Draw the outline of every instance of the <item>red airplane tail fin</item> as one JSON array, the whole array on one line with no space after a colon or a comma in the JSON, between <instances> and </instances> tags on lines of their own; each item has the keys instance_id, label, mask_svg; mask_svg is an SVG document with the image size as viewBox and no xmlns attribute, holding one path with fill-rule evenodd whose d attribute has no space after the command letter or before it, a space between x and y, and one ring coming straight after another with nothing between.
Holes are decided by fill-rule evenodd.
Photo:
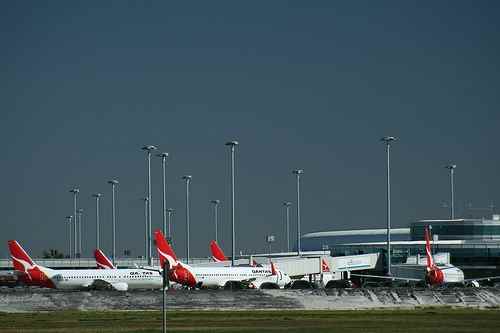
<instances>
[{"instance_id":1,"label":"red airplane tail fin","mask_svg":"<svg viewBox=\"0 0 500 333\"><path fill-rule=\"evenodd\" d=\"M322 268L322 272L330 272L330 269L328 264L325 259L322 259L322 263L321 264Z\"/></svg>"},{"instance_id":2,"label":"red airplane tail fin","mask_svg":"<svg viewBox=\"0 0 500 333\"><path fill-rule=\"evenodd\" d=\"M271 271L272 275L277 275L277 270L275 265L271 260Z\"/></svg>"},{"instance_id":3,"label":"red airplane tail fin","mask_svg":"<svg viewBox=\"0 0 500 333\"><path fill-rule=\"evenodd\" d=\"M116 268L108 257L99 249L95 249L94 254L95 259L97 264L97 268L102 269L116 269Z\"/></svg>"},{"instance_id":4,"label":"red airplane tail fin","mask_svg":"<svg viewBox=\"0 0 500 333\"><path fill-rule=\"evenodd\" d=\"M212 254L212 258L217 262L226 261L228 260L224 253L217 243L216 241L212 240L210 243L210 249Z\"/></svg>"},{"instance_id":5,"label":"red airplane tail fin","mask_svg":"<svg viewBox=\"0 0 500 333\"><path fill-rule=\"evenodd\" d=\"M14 269L21 272L27 273L28 270L33 268L35 264L31 258L16 240L9 240L8 245L12 260Z\"/></svg>"},{"instance_id":6,"label":"red airplane tail fin","mask_svg":"<svg viewBox=\"0 0 500 333\"><path fill-rule=\"evenodd\" d=\"M156 245L160 261L161 268L162 267L164 267L166 261L168 261L170 265L170 267L174 267L177 263L178 261L176 256L175 253L166 240L161 230L157 230L154 232L156 243Z\"/></svg>"},{"instance_id":7,"label":"red airplane tail fin","mask_svg":"<svg viewBox=\"0 0 500 333\"><path fill-rule=\"evenodd\" d=\"M426 225L424 232L424 233L426 244L425 250L427 259L427 269L429 270L435 266L434 260L433 260L431 248L430 243L430 232L428 227Z\"/></svg>"}]
</instances>

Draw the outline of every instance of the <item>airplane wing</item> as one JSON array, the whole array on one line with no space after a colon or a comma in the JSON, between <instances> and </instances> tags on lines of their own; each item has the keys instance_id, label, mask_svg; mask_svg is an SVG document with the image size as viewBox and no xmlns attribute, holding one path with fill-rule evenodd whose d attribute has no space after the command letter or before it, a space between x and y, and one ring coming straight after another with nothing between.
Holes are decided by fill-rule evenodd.
<instances>
[{"instance_id":1,"label":"airplane wing","mask_svg":"<svg viewBox=\"0 0 500 333\"><path fill-rule=\"evenodd\" d=\"M420 282L424 281L423 279L413 278L409 278L393 276L387 276L371 275L359 274L355 274L351 273L350 275L352 276L361 277L365 277L374 278L385 279L393 281L399 280L397 281L411 281Z\"/></svg>"},{"instance_id":2,"label":"airplane wing","mask_svg":"<svg viewBox=\"0 0 500 333\"><path fill-rule=\"evenodd\" d=\"M161 274L162 270L160 267L153 267L143 266L139 266L141 267L137 267L137 268L147 271L160 272Z\"/></svg>"},{"instance_id":3,"label":"airplane wing","mask_svg":"<svg viewBox=\"0 0 500 333\"><path fill-rule=\"evenodd\" d=\"M96 279L89 283L82 286L84 288L86 288L98 290L107 290L111 289L119 291L127 291L128 289L128 284L124 282L110 282L100 279Z\"/></svg>"},{"instance_id":4,"label":"airplane wing","mask_svg":"<svg viewBox=\"0 0 500 333\"><path fill-rule=\"evenodd\" d=\"M120 291L127 291L128 289L128 284L124 282L117 282L115 283L111 283L112 286L115 290Z\"/></svg>"},{"instance_id":5,"label":"airplane wing","mask_svg":"<svg viewBox=\"0 0 500 333\"><path fill-rule=\"evenodd\" d=\"M491 276L491 277L473 278L468 279L464 279L464 282L469 282L478 281L476 282L483 281L489 281L493 280L500 279L500 276Z\"/></svg>"}]
</instances>

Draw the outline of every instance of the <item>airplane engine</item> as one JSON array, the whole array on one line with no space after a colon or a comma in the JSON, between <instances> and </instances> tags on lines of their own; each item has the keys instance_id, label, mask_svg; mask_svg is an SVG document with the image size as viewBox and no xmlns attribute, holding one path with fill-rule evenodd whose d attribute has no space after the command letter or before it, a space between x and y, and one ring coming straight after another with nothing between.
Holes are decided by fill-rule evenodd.
<instances>
[{"instance_id":1,"label":"airplane engine","mask_svg":"<svg viewBox=\"0 0 500 333\"><path fill-rule=\"evenodd\" d=\"M271 282L263 282L259 287L259 289L280 289L279 285L277 283Z\"/></svg>"},{"instance_id":2,"label":"airplane engine","mask_svg":"<svg viewBox=\"0 0 500 333\"><path fill-rule=\"evenodd\" d=\"M429 284L434 285L438 285L443 284L445 280L444 277L443 271L442 271L439 269L432 269L430 270L429 270L426 276L426 278Z\"/></svg>"},{"instance_id":3,"label":"airplane engine","mask_svg":"<svg viewBox=\"0 0 500 333\"><path fill-rule=\"evenodd\" d=\"M195 287L196 283L196 280L193 274L186 268L179 265L175 267L170 271L169 275L169 279L180 284L186 285L190 287Z\"/></svg>"}]
</instances>

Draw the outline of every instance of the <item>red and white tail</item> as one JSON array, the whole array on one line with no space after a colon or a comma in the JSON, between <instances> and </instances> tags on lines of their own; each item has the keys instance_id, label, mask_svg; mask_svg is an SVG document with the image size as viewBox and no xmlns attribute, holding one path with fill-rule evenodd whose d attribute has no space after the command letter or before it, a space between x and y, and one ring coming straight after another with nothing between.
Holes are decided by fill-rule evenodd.
<instances>
[{"instance_id":1,"label":"red and white tail","mask_svg":"<svg viewBox=\"0 0 500 333\"><path fill-rule=\"evenodd\" d=\"M328 264L325 259L322 259L322 264L321 262L322 268L322 272L330 272L330 269Z\"/></svg>"},{"instance_id":2,"label":"red and white tail","mask_svg":"<svg viewBox=\"0 0 500 333\"><path fill-rule=\"evenodd\" d=\"M426 225L424 232L424 233L426 244L425 250L427 259L427 269L429 270L435 266L435 265L432 254L430 243L430 232L428 227Z\"/></svg>"},{"instance_id":3,"label":"red and white tail","mask_svg":"<svg viewBox=\"0 0 500 333\"><path fill-rule=\"evenodd\" d=\"M97 268L102 269L116 269L116 268L108 257L99 249L95 249L94 254L95 259L97 264Z\"/></svg>"},{"instance_id":4,"label":"red and white tail","mask_svg":"<svg viewBox=\"0 0 500 333\"><path fill-rule=\"evenodd\" d=\"M177 266L178 262L177 258L173 250L168 243L165 238L161 230L158 229L154 232L156 243L158 253L161 267L164 267L166 261L170 262L169 263L171 268Z\"/></svg>"},{"instance_id":5,"label":"red and white tail","mask_svg":"<svg viewBox=\"0 0 500 333\"><path fill-rule=\"evenodd\" d=\"M13 264L14 270L28 274L29 274L29 270L34 268L35 264L31 258L16 240L9 240L8 245L12 260Z\"/></svg>"},{"instance_id":6,"label":"red and white tail","mask_svg":"<svg viewBox=\"0 0 500 333\"><path fill-rule=\"evenodd\" d=\"M219 246L216 241L212 240L210 243L210 249L212 254L212 258L217 262L227 261L228 259L225 255L221 248Z\"/></svg>"},{"instance_id":7,"label":"red and white tail","mask_svg":"<svg viewBox=\"0 0 500 333\"><path fill-rule=\"evenodd\" d=\"M275 265L271 260L271 274L273 275L277 275L277 270Z\"/></svg>"}]
</instances>

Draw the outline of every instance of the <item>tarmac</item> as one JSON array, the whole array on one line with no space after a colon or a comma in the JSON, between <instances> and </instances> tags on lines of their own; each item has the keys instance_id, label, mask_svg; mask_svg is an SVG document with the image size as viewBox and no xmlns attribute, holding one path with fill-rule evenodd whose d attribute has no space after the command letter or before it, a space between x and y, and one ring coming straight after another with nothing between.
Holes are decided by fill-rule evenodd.
<instances>
[{"instance_id":1,"label":"tarmac","mask_svg":"<svg viewBox=\"0 0 500 333\"><path fill-rule=\"evenodd\" d=\"M236 291L222 290L167 290L167 310L270 310L299 309L312 310L343 310L400 308L405 309L429 306L443 306L488 308L500 306L500 288L437 288L433 289L423 288L381 288L290 290L240 290ZM93 310L160 310L162 305L162 292L158 290L151 290L127 292L109 291L65 291L37 288L5 288L0 288L0 312L24 312L74 310L88 311Z\"/></svg>"}]
</instances>

